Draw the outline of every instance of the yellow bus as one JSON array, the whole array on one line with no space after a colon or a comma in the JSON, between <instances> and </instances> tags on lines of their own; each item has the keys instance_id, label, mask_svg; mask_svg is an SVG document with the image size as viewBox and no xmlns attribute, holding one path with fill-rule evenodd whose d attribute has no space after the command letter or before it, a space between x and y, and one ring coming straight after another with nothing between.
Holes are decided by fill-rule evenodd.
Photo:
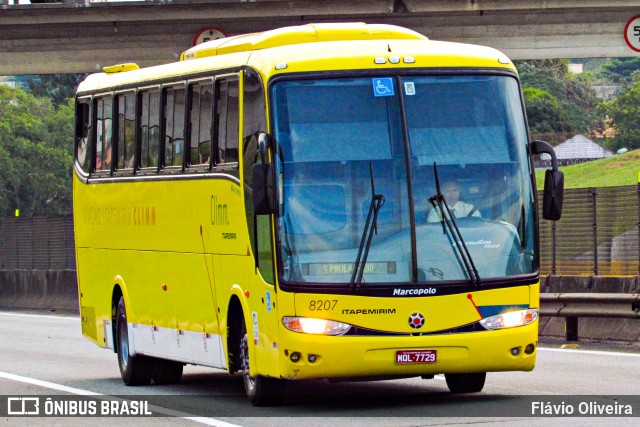
<instances>
[{"instance_id":1,"label":"yellow bus","mask_svg":"<svg viewBox=\"0 0 640 427\"><path fill-rule=\"evenodd\" d=\"M433 41L411 30L395 26L347 23L305 25L209 41L183 52L179 62L140 69L136 64L119 64L87 77L77 88L74 182L74 217L82 333L98 345L116 351L123 380L128 385L180 382L185 363L242 372L247 395L255 406L281 402L286 380L421 377L443 374L452 393L480 392L489 371L533 370L537 351L539 295L537 217L532 154L553 151L548 144L529 139L517 73L511 61L498 51L484 47ZM555 166L546 177L544 217L558 220L562 201L562 176Z\"/></svg>"}]
</instances>

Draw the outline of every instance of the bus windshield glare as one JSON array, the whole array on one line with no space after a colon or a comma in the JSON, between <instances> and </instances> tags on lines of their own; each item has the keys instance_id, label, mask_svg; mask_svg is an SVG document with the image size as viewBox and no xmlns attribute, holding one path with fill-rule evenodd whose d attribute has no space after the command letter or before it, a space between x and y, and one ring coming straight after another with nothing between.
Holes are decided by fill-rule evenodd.
<instances>
[{"instance_id":1,"label":"bus windshield glare","mask_svg":"<svg viewBox=\"0 0 640 427\"><path fill-rule=\"evenodd\" d=\"M465 247L481 282L535 273L537 263L534 252L534 197L526 148L528 140L518 84L511 75L439 75L281 80L273 85L273 134L277 142L276 170L278 182L278 235L281 279L286 283L305 284L350 284L374 194L382 198L373 230L361 283L409 283L466 282L473 279L461 249ZM457 234L447 227L448 218L461 231ZM438 195L442 197L444 213L436 202Z\"/></svg>"}]
</instances>

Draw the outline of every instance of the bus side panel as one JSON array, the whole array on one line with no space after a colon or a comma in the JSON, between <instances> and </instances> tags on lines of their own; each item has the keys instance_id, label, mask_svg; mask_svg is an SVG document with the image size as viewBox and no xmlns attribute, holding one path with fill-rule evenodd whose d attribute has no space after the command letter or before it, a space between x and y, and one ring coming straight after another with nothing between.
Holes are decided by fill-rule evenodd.
<instances>
[{"instance_id":1,"label":"bus side panel","mask_svg":"<svg viewBox=\"0 0 640 427\"><path fill-rule=\"evenodd\" d=\"M279 377L278 352L279 348L278 335L278 304L276 298L276 293L273 286L266 283L256 271L254 258L250 256L218 256L215 264L216 294L218 301L225 301L225 309L221 312L220 319L221 331L225 331L223 335L225 354L233 353L235 349L228 348L228 336L229 328L239 328L240 325L227 325L229 303L233 296L238 298L242 306L244 320L247 330L248 338L254 345L250 347L250 359L252 375L259 375Z\"/></svg>"},{"instance_id":2,"label":"bus side panel","mask_svg":"<svg viewBox=\"0 0 640 427\"><path fill-rule=\"evenodd\" d=\"M203 254L188 254L165 252L141 252L112 251L115 265L119 265L126 283L130 301L127 310L129 323L136 324L134 330L135 348L137 352L164 358L192 363L221 367L220 352L220 337L216 312L216 306L210 286L211 280L208 272L211 267L210 257ZM154 267L146 270L138 267L144 265Z\"/></svg>"},{"instance_id":3,"label":"bus side panel","mask_svg":"<svg viewBox=\"0 0 640 427\"><path fill-rule=\"evenodd\" d=\"M164 180L137 182L82 184L75 176L74 201L74 221L76 237L76 248L93 247L117 250L179 252L184 253L221 253L243 255L247 253L248 239L245 215L237 183L225 178L201 178L190 180Z\"/></svg>"},{"instance_id":4,"label":"bus side panel","mask_svg":"<svg viewBox=\"0 0 640 427\"><path fill-rule=\"evenodd\" d=\"M108 347L109 343L106 342L105 331L105 321L109 326L112 320L111 313L111 295L113 287L107 281L103 286L98 285L98 275L92 268L93 264L91 261L93 257L92 250L85 248L79 248L76 252L80 310L83 335L101 347Z\"/></svg>"},{"instance_id":5,"label":"bus side panel","mask_svg":"<svg viewBox=\"0 0 640 427\"><path fill-rule=\"evenodd\" d=\"M540 282L530 286L530 307L535 308L540 308Z\"/></svg>"},{"instance_id":6,"label":"bus side panel","mask_svg":"<svg viewBox=\"0 0 640 427\"><path fill-rule=\"evenodd\" d=\"M79 277L82 311L86 313L95 312L94 328L97 332L95 336L87 335L83 322L83 334L100 346L111 346L105 340L105 324L111 323L111 301L114 284L119 276L122 280L128 321L132 329L133 348L138 353L222 368L225 364L221 356L221 339L217 320L216 305L211 287L213 268L211 257L201 254L191 254L133 251L119 251L81 248L77 251L80 263ZM154 266L145 270L144 265Z\"/></svg>"},{"instance_id":7,"label":"bus side panel","mask_svg":"<svg viewBox=\"0 0 640 427\"><path fill-rule=\"evenodd\" d=\"M223 351L223 334L220 325L220 306L215 294L214 256L208 254L205 259L207 264L208 284L207 288L212 302L212 306L206 306L201 314L203 329L201 338L192 343L193 356L195 361L213 359L215 362L213 366L226 369L226 358ZM189 312L188 304L184 309Z\"/></svg>"},{"instance_id":8,"label":"bus side panel","mask_svg":"<svg viewBox=\"0 0 640 427\"><path fill-rule=\"evenodd\" d=\"M252 277L252 293L258 297L251 301L252 313L252 319L255 337L257 331L258 342L256 348L257 372L261 375L279 378L278 359L279 346L278 333L279 306L274 286L266 283L259 273Z\"/></svg>"},{"instance_id":9,"label":"bus side panel","mask_svg":"<svg viewBox=\"0 0 640 427\"><path fill-rule=\"evenodd\" d=\"M202 177L192 180L177 180L118 183L112 182L84 183L74 174L74 220L78 265L79 291L81 295L81 311L87 320L82 332L98 345L105 346L106 322L112 322L111 301L116 276L122 277L128 318L132 331L132 349L154 355L222 367L227 366L222 354L222 339L218 325L212 253L247 254L249 244L238 186L229 176Z\"/></svg>"}]
</instances>

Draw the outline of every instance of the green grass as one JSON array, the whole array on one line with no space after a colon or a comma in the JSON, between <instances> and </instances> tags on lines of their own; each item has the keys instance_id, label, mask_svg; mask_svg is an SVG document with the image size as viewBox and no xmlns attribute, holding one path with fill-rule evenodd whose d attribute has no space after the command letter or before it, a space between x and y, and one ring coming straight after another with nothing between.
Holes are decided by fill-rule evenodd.
<instances>
[{"instance_id":1,"label":"green grass","mask_svg":"<svg viewBox=\"0 0 640 427\"><path fill-rule=\"evenodd\" d=\"M609 187L614 186L636 185L638 182L638 175L640 171L640 150L629 151L629 152L604 159L585 163L561 167L560 169L564 172L565 182L565 188ZM536 177L538 189L542 189L544 182L544 170L536 171Z\"/></svg>"}]
</instances>

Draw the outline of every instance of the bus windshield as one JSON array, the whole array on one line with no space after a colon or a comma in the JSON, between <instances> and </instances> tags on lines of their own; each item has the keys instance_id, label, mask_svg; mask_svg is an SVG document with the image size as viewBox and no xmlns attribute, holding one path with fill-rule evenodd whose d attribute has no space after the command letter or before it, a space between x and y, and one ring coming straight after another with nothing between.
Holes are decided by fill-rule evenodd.
<instances>
[{"instance_id":1,"label":"bus windshield","mask_svg":"<svg viewBox=\"0 0 640 427\"><path fill-rule=\"evenodd\" d=\"M282 80L272 85L273 131L277 144L279 272L283 282L302 284L350 284L358 255L364 243L368 252L362 278L362 284L464 282L473 279L458 241L462 240L482 282L535 273L534 234L534 198L526 149L527 135L518 83L513 76L472 74ZM370 243L363 239L370 207L375 197L381 198ZM460 232L452 234L445 224L451 219ZM437 206L437 194L445 203Z\"/></svg>"}]
</instances>

